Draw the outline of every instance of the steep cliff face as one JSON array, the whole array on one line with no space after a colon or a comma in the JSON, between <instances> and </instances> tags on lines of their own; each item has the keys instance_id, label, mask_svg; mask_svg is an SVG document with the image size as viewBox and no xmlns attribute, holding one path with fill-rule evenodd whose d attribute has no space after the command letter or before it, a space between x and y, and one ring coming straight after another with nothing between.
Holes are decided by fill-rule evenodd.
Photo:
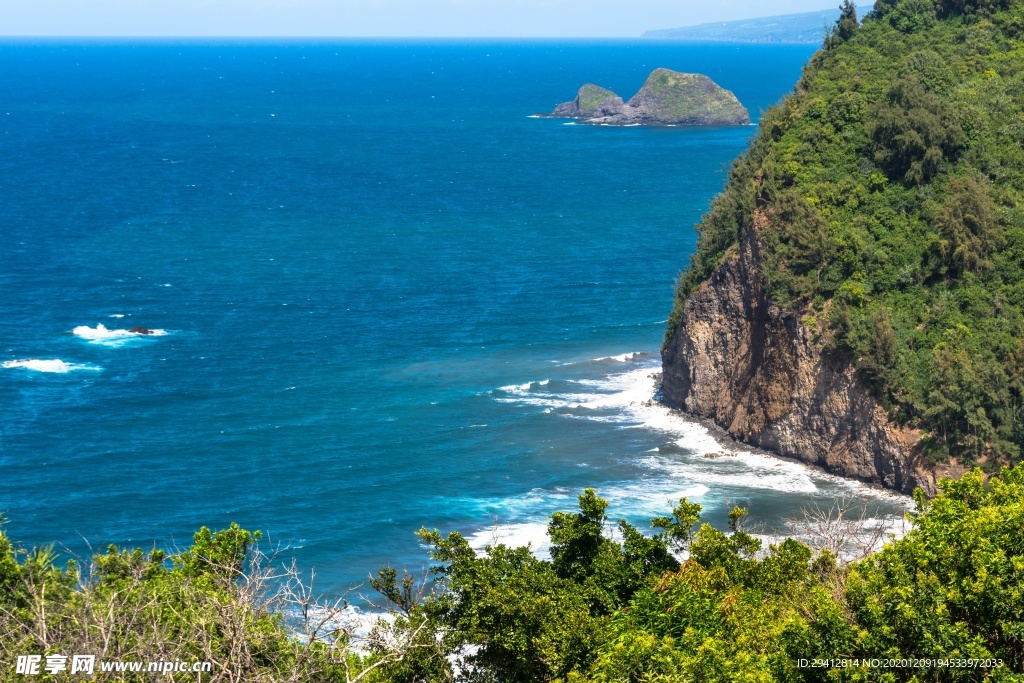
<instances>
[{"instance_id":1,"label":"steep cliff face","mask_svg":"<svg viewBox=\"0 0 1024 683\"><path fill-rule=\"evenodd\" d=\"M739 245L686 300L680 323L663 350L663 400L694 415L713 420L735 439L820 467L832 473L907 492L918 486L933 494L937 477L956 475L954 464L940 471L926 465L919 446L921 433L894 424L846 357L822 353L812 331L801 322L798 312L781 310L770 302L760 264L760 242L757 229L749 231ZM756 216L753 224L765 224L764 216Z\"/></svg>"}]
</instances>

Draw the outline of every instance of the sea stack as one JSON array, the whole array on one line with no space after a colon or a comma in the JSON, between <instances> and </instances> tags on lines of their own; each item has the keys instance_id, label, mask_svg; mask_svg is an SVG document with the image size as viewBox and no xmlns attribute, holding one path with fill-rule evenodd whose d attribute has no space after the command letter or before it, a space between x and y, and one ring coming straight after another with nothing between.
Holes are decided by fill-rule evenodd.
<instances>
[{"instance_id":1,"label":"sea stack","mask_svg":"<svg viewBox=\"0 0 1024 683\"><path fill-rule=\"evenodd\" d=\"M705 75L682 73L660 67L652 72L641 89L627 102L610 90L591 84L583 85L574 100L559 105L547 116L579 119L581 123L597 125L642 125L653 126L692 125L697 126L746 125L750 123L749 113L732 92L722 88Z\"/></svg>"}]
</instances>

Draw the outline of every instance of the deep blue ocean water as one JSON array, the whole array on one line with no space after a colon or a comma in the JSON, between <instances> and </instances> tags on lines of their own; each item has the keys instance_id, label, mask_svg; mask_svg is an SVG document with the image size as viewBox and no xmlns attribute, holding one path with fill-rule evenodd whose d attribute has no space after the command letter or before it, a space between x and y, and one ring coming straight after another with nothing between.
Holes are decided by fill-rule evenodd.
<instances>
[{"instance_id":1,"label":"deep blue ocean water","mask_svg":"<svg viewBox=\"0 0 1024 683\"><path fill-rule=\"evenodd\" d=\"M755 117L791 89L813 49L804 46L708 45L626 42L164 42L9 42L0 44L0 362L0 509L9 520L6 532L26 546L55 542L70 554L114 544L187 544L194 529L237 522L287 544L330 592L354 585L385 562L418 570L427 560L413 533L420 525L463 531L483 544L495 523L508 541L541 540L546 514L569 507L585 485L610 498L612 515L642 522L685 493L706 506L708 519L721 524L729 502L745 503L771 529L800 506L857 488L798 466L757 456L707 459L718 447L701 428L646 402L676 278L695 246L694 224L724 183L726 170L756 128L596 128L527 117L571 98L582 83L595 82L630 97L655 66L705 73L736 94ZM135 325L167 332L144 339L118 333Z\"/></svg>"}]
</instances>

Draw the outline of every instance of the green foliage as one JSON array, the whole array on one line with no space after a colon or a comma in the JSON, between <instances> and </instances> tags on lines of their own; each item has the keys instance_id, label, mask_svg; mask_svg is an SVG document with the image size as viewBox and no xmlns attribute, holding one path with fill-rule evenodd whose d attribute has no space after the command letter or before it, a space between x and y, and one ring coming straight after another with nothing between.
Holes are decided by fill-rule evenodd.
<instances>
[{"instance_id":1,"label":"green foliage","mask_svg":"<svg viewBox=\"0 0 1024 683\"><path fill-rule=\"evenodd\" d=\"M829 36L826 37L825 44L826 49L832 49L852 37L854 33L859 26L856 9L855 5L849 0L844 0L840 6L840 16Z\"/></svg>"},{"instance_id":2,"label":"green foliage","mask_svg":"<svg viewBox=\"0 0 1024 683\"><path fill-rule=\"evenodd\" d=\"M925 89L915 78L900 78L887 90L885 99L873 111L874 123L870 134L875 144L874 161L893 178L911 185L922 184L936 175L944 161L953 159L959 152L964 142L964 135L954 121L950 109L936 96Z\"/></svg>"},{"instance_id":3,"label":"green foliage","mask_svg":"<svg viewBox=\"0 0 1024 683\"><path fill-rule=\"evenodd\" d=\"M590 582L614 565L627 566L627 542L595 537L605 525L606 502L589 490L580 496L579 512L553 514L549 531L553 544L551 561L537 559L526 550L496 545L477 555L460 535L419 532L430 543L440 583L424 608L441 621L450 652L464 653L464 681L561 681L577 683L801 681L1021 681L1024 668L1024 510L1024 470L1005 469L990 480L977 470L957 482L943 481L940 494L929 502L919 490L913 530L874 555L845 565L833 555L788 538L763 550L761 541L742 529L748 510L738 507L729 512L730 528L724 532L699 522L700 506L682 499L670 516L653 520L658 534L648 538L651 558L660 558L665 548L685 549L689 557L680 564L651 563L627 601L608 613L603 597L596 598ZM1002 661L985 669L958 669L927 662L917 667L880 669L865 662L874 658L938 660L957 657ZM848 660L846 666L801 667L800 660Z\"/></svg>"},{"instance_id":4,"label":"green foliage","mask_svg":"<svg viewBox=\"0 0 1024 683\"><path fill-rule=\"evenodd\" d=\"M992 199L985 183L978 180L970 174L962 178L956 177L951 180L947 189L947 197L937 213L935 221L939 229L939 238L935 243L938 253L946 267L946 272L956 275L962 275L968 272L978 275L992 267L990 255L1003 244L1003 236L999 228L998 208Z\"/></svg>"},{"instance_id":5,"label":"green foliage","mask_svg":"<svg viewBox=\"0 0 1024 683\"><path fill-rule=\"evenodd\" d=\"M864 655L896 657L1002 658L1004 666L990 674L993 680L1022 680L1009 674L1024 672L1024 533L1024 469L1004 469L1001 476L987 482L980 470L967 475L960 481L943 483L942 493L931 502L919 494L916 528L904 538L854 566L849 575L846 594L852 620L861 628L853 651ZM949 670L941 673L944 681L979 681L979 672ZM849 680L870 680L865 671Z\"/></svg>"},{"instance_id":6,"label":"green foliage","mask_svg":"<svg viewBox=\"0 0 1024 683\"><path fill-rule=\"evenodd\" d=\"M749 150L734 163L726 188L700 222L698 249L678 283L666 341L674 335L687 299L728 258L757 258L773 303L816 323L815 334L823 351L848 356L896 421L923 430L928 457L936 461L951 457L978 462L1016 462L1024 447L1024 404L1015 357L1024 335L1024 4L999 0L880 0L859 27L841 21L808 65L793 94L765 113Z\"/></svg>"},{"instance_id":7,"label":"green foliage","mask_svg":"<svg viewBox=\"0 0 1024 683\"><path fill-rule=\"evenodd\" d=\"M445 626L450 650L461 650L468 645L476 648L465 660L464 665L473 680L496 680L515 682L542 681L564 676L588 660L600 633L600 620L592 612L589 598L573 581L559 577L550 563L539 560L525 548L511 548L501 545L489 547L483 557L478 557L462 536L455 532L444 538L435 531L422 530L419 535L432 546L432 557L442 564L435 570L445 591L427 603L426 612Z\"/></svg>"},{"instance_id":8,"label":"green foliage","mask_svg":"<svg viewBox=\"0 0 1024 683\"><path fill-rule=\"evenodd\" d=\"M480 557L458 532L443 536L436 531L420 530L419 536L432 547L431 557L440 564L433 569L442 591L426 602L425 610L445 628L451 649L474 648L465 661L471 680L519 682L562 680L571 672L584 669L603 637L608 616L628 604L633 595L655 577L680 566L669 550L670 543L689 534L673 519L661 518L663 532L650 538L622 520L618 525L621 543L607 538L606 502L588 488L579 498L579 513L555 512L549 524L552 561L539 560L526 548L509 548L500 544L487 547ZM676 510L685 516L693 511L684 500Z\"/></svg>"},{"instance_id":9,"label":"green foliage","mask_svg":"<svg viewBox=\"0 0 1024 683\"><path fill-rule=\"evenodd\" d=\"M720 87L706 76L699 74L682 73L659 67L649 75L637 97L642 98L657 118L667 121L742 120L749 121L746 110L731 92Z\"/></svg>"},{"instance_id":10,"label":"green foliage","mask_svg":"<svg viewBox=\"0 0 1024 683\"><path fill-rule=\"evenodd\" d=\"M588 83L581 87L578 93L578 105L581 116L592 116L595 114L597 105L610 98L618 97L615 92L602 87Z\"/></svg>"},{"instance_id":11,"label":"green foliage","mask_svg":"<svg viewBox=\"0 0 1024 683\"><path fill-rule=\"evenodd\" d=\"M733 508L725 532L700 522L701 506L681 498L670 515L652 520L653 536L619 521L617 541L610 537L605 501L588 489L579 498L578 512L556 512L550 520L551 560L540 559L528 549L496 544L478 554L460 534L421 530L418 535L432 548L434 584L418 584L408 575L386 567L370 583L397 607L394 620L377 622L361 653L348 648L345 634L300 638L246 588L260 583L259 567L238 554L257 536L234 526L219 532L200 531L191 549L174 555L113 548L95 559L92 578L82 577L74 565L60 570L51 549L22 553L0 532L0 662L28 652L95 652L107 659L209 659L216 665L209 681L368 683L644 683L821 682L1024 682L1024 470L1007 468L989 479L978 469L958 481L941 481L939 495L930 501L918 490L912 531L869 557L845 564L832 554L789 538L767 546L743 528L749 510ZM881 668L866 662L882 658L925 660L917 667ZM991 662L981 669L948 667L938 661L961 658ZM118 674L118 681L150 681L144 674ZM804 666L801 661L846 661L846 665ZM0 680L21 681L8 667L0 670ZM196 680L190 675L172 674L168 680ZM822 531L841 527L824 520Z\"/></svg>"},{"instance_id":12,"label":"green foliage","mask_svg":"<svg viewBox=\"0 0 1024 683\"><path fill-rule=\"evenodd\" d=\"M213 681L345 681L345 675L339 673L339 658L348 658L357 671L372 664L373 656L364 659L339 648L330 637L300 643L284 626L283 614L272 612L264 590L270 591L264 571L246 562L252 542L260 537L234 525L220 531L200 530L189 549L169 556L161 550L121 549L113 545L95 557L83 573L73 561L62 570L52 547L21 552L0 531L0 681L25 681L10 664L20 655L93 654L99 662L210 662L213 670L202 679ZM154 674L142 672L103 673L98 662L92 680L151 681ZM178 672L165 675L168 681L195 681L198 674ZM66 672L57 675L41 674L40 680L78 680Z\"/></svg>"}]
</instances>

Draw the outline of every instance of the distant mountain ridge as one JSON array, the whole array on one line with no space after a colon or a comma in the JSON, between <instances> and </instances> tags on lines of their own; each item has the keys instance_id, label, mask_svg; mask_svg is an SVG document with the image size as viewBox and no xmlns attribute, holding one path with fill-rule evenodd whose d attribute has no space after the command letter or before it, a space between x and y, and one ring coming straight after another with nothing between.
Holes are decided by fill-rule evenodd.
<instances>
[{"instance_id":1,"label":"distant mountain ridge","mask_svg":"<svg viewBox=\"0 0 1024 683\"><path fill-rule=\"evenodd\" d=\"M715 22L677 28L646 31L641 37L652 39L726 42L773 43L821 43L827 27L831 27L840 16L839 8L825 10L720 22Z\"/></svg>"}]
</instances>

